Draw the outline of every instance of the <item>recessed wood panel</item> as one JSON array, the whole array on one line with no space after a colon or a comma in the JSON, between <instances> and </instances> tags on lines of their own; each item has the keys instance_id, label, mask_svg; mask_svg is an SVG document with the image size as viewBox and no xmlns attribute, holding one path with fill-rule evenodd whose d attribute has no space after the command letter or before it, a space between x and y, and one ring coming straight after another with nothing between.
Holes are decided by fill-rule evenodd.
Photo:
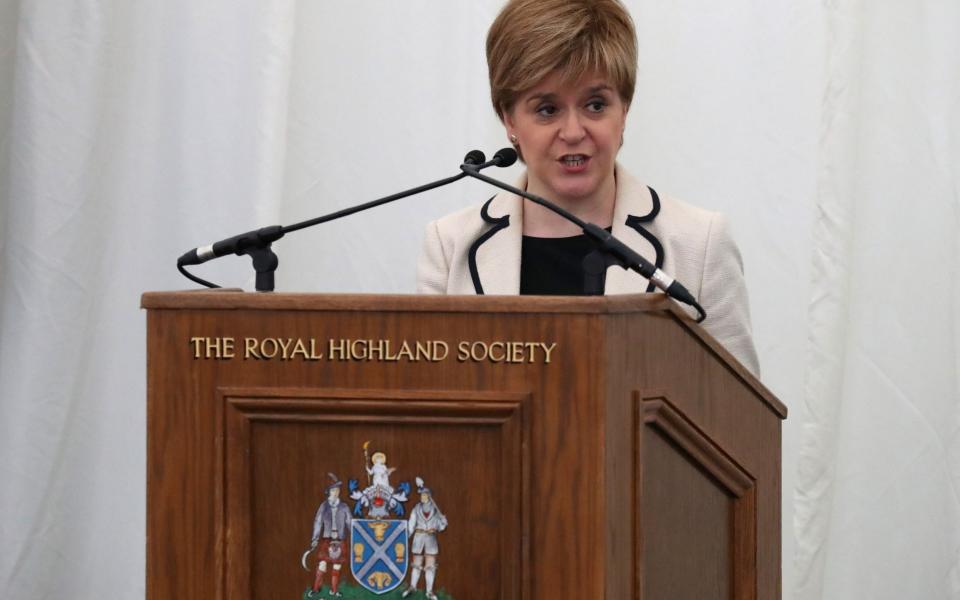
<instances>
[{"instance_id":1,"label":"recessed wood panel","mask_svg":"<svg viewBox=\"0 0 960 600\"><path fill-rule=\"evenodd\" d=\"M343 497L348 496L347 481L356 478L361 488L368 484L362 445L370 440L369 452L385 452L389 466L397 469L391 476L391 485L408 482L414 490L405 506L406 515L417 503L415 477L422 477L450 525L439 536L440 550L436 589L448 591L454 598L521 598L520 576L526 527L521 509L528 484L524 476L524 404L528 397L515 394L484 394L455 392L395 393L383 390L298 390L294 396L281 390L223 391L225 434L223 489L226 598L298 598L313 581L313 573L302 570L299 557L309 547L314 517L332 473L344 482ZM341 582L354 584L347 562Z\"/></svg>"},{"instance_id":2,"label":"recessed wood panel","mask_svg":"<svg viewBox=\"0 0 960 600\"><path fill-rule=\"evenodd\" d=\"M638 556L638 597L646 599L707 600L754 600L756 596L756 520L754 479L667 399L660 397L635 402L639 445L636 455L640 508L637 526Z\"/></svg>"}]
</instances>

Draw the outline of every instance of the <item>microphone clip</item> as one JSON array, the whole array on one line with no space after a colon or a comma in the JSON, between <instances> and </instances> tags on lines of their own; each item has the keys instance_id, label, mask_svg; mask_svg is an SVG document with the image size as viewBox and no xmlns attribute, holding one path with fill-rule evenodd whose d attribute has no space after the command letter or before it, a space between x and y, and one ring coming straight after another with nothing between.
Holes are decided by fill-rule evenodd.
<instances>
[{"instance_id":1,"label":"microphone clip","mask_svg":"<svg viewBox=\"0 0 960 600\"><path fill-rule=\"evenodd\" d=\"M252 263L256 273L255 280L255 289L259 292L273 292L275 285L275 272L279 264L279 260L276 254L272 249L270 242L263 246L251 246L239 252L248 256L252 259Z\"/></svg>"},{"instance_id":2,"label":"microphone clip","mask_svg":"<svg viewBox=\"0 0 960 600\"><path fill-rule=\"evenodd\" d=\"M218 253L232 253L238 255L245 255L250 257L255 271L255 289L259 292L272 292L275 288L275 272L279 264L278 256L272 249L272 242L282 238L284 233L282 226L269 226L237 236L228 241Z\"/></svg>"}]
</instances>

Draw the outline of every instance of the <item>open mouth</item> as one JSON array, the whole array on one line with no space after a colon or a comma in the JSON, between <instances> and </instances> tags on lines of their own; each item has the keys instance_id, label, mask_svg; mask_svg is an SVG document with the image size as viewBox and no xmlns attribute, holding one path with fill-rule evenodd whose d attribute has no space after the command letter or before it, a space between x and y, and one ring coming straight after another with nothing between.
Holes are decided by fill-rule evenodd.
<instances>
[{"instance_id":1,"label":"open mouth","mask_svg":"<svg viewBox=\"0 0 960 600\"><path fill-rule=\"evenodd\" d=\"M579 154L573 154L569 155L565 155L560 158L560 162L565 166L570 167L578 167L583 165L587 161L589 157L585 155Z\"/></svg>"}]
</instances>

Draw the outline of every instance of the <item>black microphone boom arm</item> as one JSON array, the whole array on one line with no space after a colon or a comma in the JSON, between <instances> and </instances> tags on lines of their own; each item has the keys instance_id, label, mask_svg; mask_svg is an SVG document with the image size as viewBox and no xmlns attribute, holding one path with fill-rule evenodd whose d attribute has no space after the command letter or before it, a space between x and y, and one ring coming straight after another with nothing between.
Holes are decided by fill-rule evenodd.
<instances>
[{"instance_id":1,"label":"black microphone boom arm","mask_svg":"<svg viewBox=\"0 0 960 600\"><path fill-rule=\"evenodd\" d=\"M177 264L178 270L186 277L195 282L210 288L221 287L187 272L186 266L200 264L219 257L231 254L250 256L257 274L256 283L256 291L274 291L274 274L279 262L278 258L271 248L271 244L288 233L338 219L391 202L447 185L466 177L466 171L452 176L375 200L287 226L274 225L234 236L209 245L192 249L179 258ZM497 164L496 160L485 162L485 156L480 150L472 150L465 156L464 165L480 169Z\"/></svg>"}]
</instances>

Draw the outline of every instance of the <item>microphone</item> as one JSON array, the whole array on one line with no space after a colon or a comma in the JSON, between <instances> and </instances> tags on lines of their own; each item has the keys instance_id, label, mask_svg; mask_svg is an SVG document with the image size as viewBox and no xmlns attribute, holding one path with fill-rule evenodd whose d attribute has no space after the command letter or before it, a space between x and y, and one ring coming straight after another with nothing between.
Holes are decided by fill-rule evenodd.
<instances>
[{"instance_id":1,"label":"microphone","mask_svg":"<svg viewBox=\"0 0 960 600\"><path fill-rule=\"evenodd\" d=\"M275 225L243 233L214 243L209 245L195 248L182 255L177 262L178 266L197 265L219 257L231 254L243 255L247 250L269 246L269 244L283 237L284 233L283 228Z\"/></svg>"},{"instance_id":2,"label":"microphone","mask_svg":"<svg viewBox=\"0 0 960 600\"><path fill-rule=\"evenodd\" d=\"M460 169L466 174L494 186L528 199L552 211L579 226L588 237L592 239L611 261L625 269L633 270L646 278L672 298L695 308L699 314L697 322L702 322L706 317L706 313L693 296L683 285L648 261L638 253L604 229L595 224L586 222L548 200L479 173L479 165L471 165L463 164ZM507 167L517 160L517 152L511 148L502 148L489 163Z\"/></svg>"},{"instance_id":3,"label":"microphone","mask_svg":"<svg viewBox=\"0 0 960 600\"><path fill-rule=\"evenodd\" d=\"M485 163L486 159L485 154L479 150L475 149L468 152L463 160L463 164L476 166Z\"/></svg>"},{"instance_id":4,"label":"microphone","mask_svg":"<svg viewBox=\"0 0 960 600\"><path fill-rule=\"evenodd\" d=\"M512 148L502 148L495 153L494 158L486 162L484 153L478 150L473 150L469 152L465 158L461 168L470 167L477 171L493 166L501 167L501 168L510 166L515 163L518 157L517 152Z\"/></svg>"},{"instance_id":5,"label":"microphone","mask_svg":"<svg viewBox=\"0 0 960 600\"><path fill-rule=\"evenodd\" d=\"M514 148L506 147L497 151L492 159L497 163L497 167L508 167L514 164L518 158L518 154Z\"/></svg>"}]
</instances>

